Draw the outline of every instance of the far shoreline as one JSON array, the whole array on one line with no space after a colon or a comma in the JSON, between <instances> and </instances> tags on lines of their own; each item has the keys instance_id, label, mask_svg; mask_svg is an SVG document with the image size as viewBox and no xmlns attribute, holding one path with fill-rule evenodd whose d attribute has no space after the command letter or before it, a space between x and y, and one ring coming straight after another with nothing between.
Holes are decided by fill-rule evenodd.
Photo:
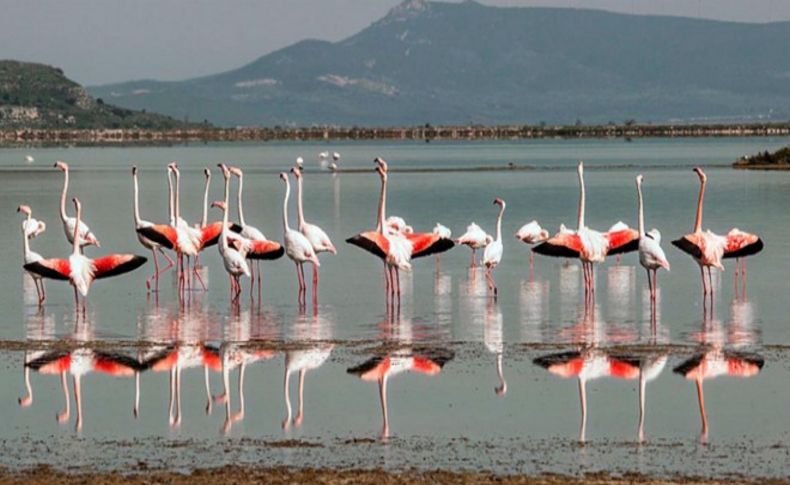
<instances>
[{"instance_id":1,"label":"far shoreline","mask_svg":"<svg viewBox=\"0 0 790 485\"><path fill-rule=\"evenodd\" d=\"M623 139L627 140L649 138L697 138L790 137L790 122L778 123L706 124L667 124L549 125L452 126L360 127L340 127L328 126L306 127L204 128L169 130L120 129L9 129L0 131L0 148L14 148L32 146L150 146L195 143L224 142L292 142L415 141L428 143L434 141L489 141L559 139Z\"/></svg>"}]
</instances>

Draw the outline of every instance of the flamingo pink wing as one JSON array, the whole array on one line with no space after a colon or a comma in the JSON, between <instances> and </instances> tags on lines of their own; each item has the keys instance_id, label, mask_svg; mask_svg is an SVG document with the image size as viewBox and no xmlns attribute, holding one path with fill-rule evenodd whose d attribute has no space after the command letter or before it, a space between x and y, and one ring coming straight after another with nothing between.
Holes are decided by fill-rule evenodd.
<instances>
[{"instance_id":1,"label":"flamingo pink wing","mask_svg":"<svg viewBox=\"0 0 790 485\"><path fill-rule=\"evenodd\" d=\"M738 231L739 232L732 231L726 235L726 246L724 252L723 258L730 258L743 257L755 254L763 250L764 244L760 237L754 234L747 233Z\"/></svg>"},{"instance_id":2,"label":"flamingo pink wing","mask_svg":"<svg viewBox=\"0 0 790 485\"><path fill-rule=\"evenodd\" d=\"M609 362L609 372L612 377L623 379L633 379L639 377L639 367L629 362L618 360L613 360Z\"/></svg>"},{"instance_id":3,"label":"flamingo pink wing","mask_svg":"<svg viewBox=\"0 0 790 485\"><path fill-rule=\"evenodd\" d=\"M222 222L217 222L211 223L205 226L200 228L201 232L201 240L202 248L210 247L211 246L216 245L219 240L219 237L222 231Z\"/></svg>"},{"instance_id":4,"label":"flamingo pink wing","mask_svg":"<svg viewBox=\"0 0 790 485\"><path fill-rule=\"evenodd\" d=\"M51 259L45 259L30 263L24 265L24 269L30 272L46 278L61 280L69 280L71 271L69 261L66 259L59 259L53 258Z\"/></svg>"},{"instance_id":5,"label":"flamingo pink wing","mask_svg":"<svg viewBox=\"0 0 790 485\"><path fill-rule=\"evenodd\" d=\"M348 373L357 375L361 379L367 381L375 381L383 378L389 370L391 366L391 359L389 355L382 357L374 357L363 363L347 370Z\"/></svg>"},{"instance_id":6,"label":"flamingo pink wing","mask_svg":"<svg viewBox=\"0 0 790 485\"><path fill-rule=\"evenodd\" d=\"M428 358L419 356L412 356L413 363L412 370L415 372L428 375L436 375L441 371L442 367L438 364L432 360Z\"/></svg>"},{"instance_id":7,"label":"flamingo pink wing","mask_svg":"<svg viewBox=\"0 0 790 485\"><path fill-rule=\"evenodd\" d=\"M148 260L144 257L131 254L114 254L93 260L95 270L94 275L96 279L99 279L123 274L134 270L143 265Z\"/></svg>"},{"instance_id":8,"label":"flamingo pink wing","mask_svg":"<svg viewBox=\"0 0 790 485\"><path fill-rule=\"evenodd\" d=\"M168 249L174 249L177 245L178 236L175 228L171 226L163 224L154 224L154 225L138 228L137 232L150 240L155 242Z\"/></svg>"},{"instance_id":9,"label":"flamingo pink wing","mask_svg":"<svg viewBox=\"0 0 790 485\"><path fill-rule=\"evenodd\" d=\"M284 248L280 243L275 241L264 240L262 241L251 241L250 250L246 256L251 259L268 260L274 260L280 258L284 253Z\"/></svg>"},{"instance_id":10,"label":"flamingo pink wing","mask_svg":"<svg viewBox=\"0 0 790 485\"><path fill-rule=\"evenodd\" d=\"M618 231L609 232L606 235L609 242L608 255L620 254L638 250L639 232L631 228Z\"/></svg>"},{"instance_id":11,"label":"flamingo pink wing","mask_svg":"<svg viewBox=\"0 0 790 485\"><path fill-rule=\"evenodd\" d=\"M557 257L578 258L583 251L583 245L580 237L575 233L559 233L546 241L532 248L535 253Z\"/></svg>"},{"instance_id":12,"label":"flamingo pink wing","mask_svg":"<svg viewBox=\"0 0 790 485\"><path fill-rule=\"evenodd\" d=\"M222 370L222 363L219 352L213 349L207 347L203 347L202 352L203 362L206 367L213 371L218 372Z\"/></svg>"},{"instance_id":13,"label":"flamingo pink wing","mask_svg":"<svg viewBox=\"0 0 790 485\"><path fill-rule=\"evenodd\" d=\"M99 352L95 354L94 371L118 377L126 377L134 375L135 370L140 367L139 362L129 356Z\"/></svg>"},{"instance_id":14,"label":"flamingo pink wing","mask_svg":"<svg viewBox=\"0 0 790 485\"><path fill-rule=\"evenodd\" d=\"M385 258L389 252L389 241L380 232L374 231L370 231L361 233L346 240L347 243L357 246L383 259Z\"/></svg>"},{"instance_id":15,"label":"flamingo pink wing","mask_svg":"<svg viewBox=\"0 0 790 485\"><path fill-rule=\"evenodd\" d=\"M451 239L443 238L436 234L430 233L411 233L404 236L411 242L412 248L412 257L416 258L444 252L453 247L454 243Z\"/></svg>"}]
</instances>

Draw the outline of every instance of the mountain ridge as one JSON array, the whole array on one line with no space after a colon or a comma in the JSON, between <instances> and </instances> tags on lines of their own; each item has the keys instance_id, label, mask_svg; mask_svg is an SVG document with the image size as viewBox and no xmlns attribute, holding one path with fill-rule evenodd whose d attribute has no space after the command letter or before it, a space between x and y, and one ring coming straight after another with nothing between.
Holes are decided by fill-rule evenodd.
<instances>
[{"instance_id":1,"label":"mountain ridge","mask_svg":"<svg viewBox=\"0 0 790 485\"><path fill-rule=\"evenodd\" d=\"M489 7L470 0L456 4L419 0L407 0L363 30L337 42L307 39L270 53L236 69L182 81L143 80L88 88L91 93L127 107L153 110L191 119L207 119L222 125L303 125L322 124L386 126L412 124L572 123L577 120L596 124L635 118L641 121L784 119L790 117L790 63L781 46L790 44L790 22L755 24L667 16L633 15L594 10L538 7Z\"/></svg>"}]
</instances>

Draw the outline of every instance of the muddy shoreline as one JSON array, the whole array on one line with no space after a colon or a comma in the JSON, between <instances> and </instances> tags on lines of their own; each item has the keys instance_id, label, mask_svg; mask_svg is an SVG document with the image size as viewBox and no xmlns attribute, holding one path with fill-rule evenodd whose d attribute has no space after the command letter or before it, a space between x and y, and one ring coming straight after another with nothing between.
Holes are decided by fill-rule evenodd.
<instances>
[{"instance_id":1,"label":"muddy shoreline","mask_svg":"<svg viewBox=\"0 0 790 485\"><path fill-rule=\"evenodd\" d=\"M694 484L753 483L757 481L735 477L721 480L676 476L669 478L654 478L637 474L628 474L620 476L598 473L573 476L548 474L542 475L509 475L501 476L483 472L456 472L443 470L423 472L414 471L392 472L379 469L367 470L298 469L283 467L250 467L228 466L217 468L198 469L189 474L146 470L145 464L141 463L138 470L127 473L114 472L102 473L80 471L76 472L63 472L44 465L18 472L0 471L0 484L61 484L65 483L126 484L168 483L179 484L211 484L221 480L226 484L251 483L289 484L294 483L355 484L439 483L446 484L501 484L550 485L563 483L578 484L582 483L595 485L636 483L643 484ZM780 484L789 482L785 480L760 480L760 483Z\"/></svg>"}]
</instances>

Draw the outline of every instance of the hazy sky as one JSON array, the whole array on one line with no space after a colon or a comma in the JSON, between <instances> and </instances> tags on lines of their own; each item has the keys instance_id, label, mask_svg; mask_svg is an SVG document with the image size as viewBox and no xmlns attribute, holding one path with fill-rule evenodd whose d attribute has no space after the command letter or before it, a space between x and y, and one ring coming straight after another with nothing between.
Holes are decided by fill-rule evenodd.
<instances>
[{"instance_id":1,"label":"hazy sky","mask_svg":"<svg viewBox=\"0 0 790 485\"><path fill-rule=\"evenodd\" d=\"M382 16L401 0L131 0L0 0L0 59L17 59L47 63L61 66L68 76L84 84L98 84L145 78L172 80L210 74L238 67L262 55L305 38L315 38L335 41L357 32ZM678 15L750 22L790 20L790 0L481 0L483 4L505 6L553 6L579 8L599 8L629 13Z\"/></svg>"}]
</instances>

